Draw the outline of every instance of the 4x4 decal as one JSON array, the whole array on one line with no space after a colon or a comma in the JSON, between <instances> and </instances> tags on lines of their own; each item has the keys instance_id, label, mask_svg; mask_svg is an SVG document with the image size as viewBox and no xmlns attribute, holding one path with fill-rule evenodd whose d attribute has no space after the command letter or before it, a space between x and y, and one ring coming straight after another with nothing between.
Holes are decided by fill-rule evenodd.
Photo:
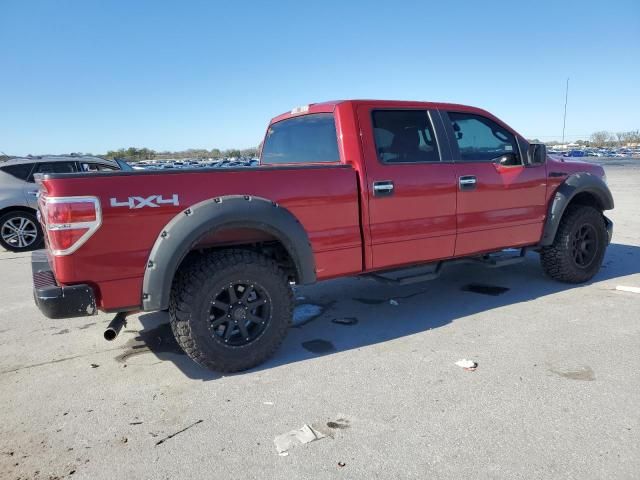
<instances>
[{"instance_id":1,"label":"4x4 decal","mask_svg":"<svg viewBox=\"0 0 640 480\"><path fill-rule=\"evenodd\" d=\"M128 197L127 201L120 201L116 198L110 198L110 207L127 207L130 209L139 209L145 207L150 207L154 208L159 207L162 205L172 205L179 206L179 199L178 194L173 194L170 198L166 199L159 195L152 195L146 198L137 196Z\"/></svg>"}]
</instances>

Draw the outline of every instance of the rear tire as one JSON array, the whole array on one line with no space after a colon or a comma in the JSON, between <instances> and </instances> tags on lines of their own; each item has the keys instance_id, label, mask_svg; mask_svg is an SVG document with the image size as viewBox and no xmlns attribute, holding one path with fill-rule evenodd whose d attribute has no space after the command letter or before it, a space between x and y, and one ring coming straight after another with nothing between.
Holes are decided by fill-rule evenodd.
<instances>
[{"instance_id":1,"label":"rear tire","mask_svg":"<svg viewBox=\"0 0 640 480\"><path fill-rule=\"evenodd\" d=\"M607 244L607 232L602 213L596 209L589 206L576 205L568 207L562 218L553 245L541 249L540 256L543 269L547 275L556 280L567 283L582 283L591 279L600 269L604 256Z\"/></svg>"},{"instance_id":2,"label":"rear tire","mask_svg":"<svg viewBox=\"0 0 640 480\"><path fill-rule=\"evenodd\" d=\"M178 343L189 357L202 366L220 372L234 372L249 369L263 362L273 354L283 341L291 322L293 307L293 296L287 277L275 261L255 252L240 250L228 250L202 257L178 273L172 289L169 311L172 330Z\"/></svg>"},{"instance_id":3,"label":"rear tire","mask_svg":"<svg viewBox=\"0 0 640 480\"><path fill-rule=\"evenodd\" d=\"M5 213L0 218L0 246L9 251L14 252L23 252L37 249L42 247L43 243L43 234L39 223L34 213L20 210Z\"/></svg>"}]
</instances>

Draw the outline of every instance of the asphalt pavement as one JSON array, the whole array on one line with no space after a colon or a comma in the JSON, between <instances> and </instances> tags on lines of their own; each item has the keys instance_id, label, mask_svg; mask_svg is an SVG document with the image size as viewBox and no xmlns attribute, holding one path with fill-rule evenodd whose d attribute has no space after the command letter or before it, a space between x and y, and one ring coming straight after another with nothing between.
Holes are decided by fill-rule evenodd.
<instances>
[{"instance_id":1,"label":"asphalt pavement","mask_svg":"<svg viewBox=\"0 0 640 480\"><path fill-rule=\"evenodd\" d=\"M298 318L281 349L265 364L246 373L222 376L198 367L183 354L171 336L166 313L141 314L132 318L116 341L107 344L101 336L111 317L106 315L67 320L46 320L32 303L29 254L0 253L0 479L179 479L295 479L299 478L394 479L631 479L640 477L640 294L615 290L617 286L640 287L640 168L623 162L605 167L617 208L609 214L616 228L600 274L587 285L571 286L545 279L536 254L529 254L524 263L493 270L477 265L451 265L437 281L403 287L383 285L368 279L340 279L297 290ZM478 363L474 371L455 365L462 358Z\"/></svg>"}]
</instances>

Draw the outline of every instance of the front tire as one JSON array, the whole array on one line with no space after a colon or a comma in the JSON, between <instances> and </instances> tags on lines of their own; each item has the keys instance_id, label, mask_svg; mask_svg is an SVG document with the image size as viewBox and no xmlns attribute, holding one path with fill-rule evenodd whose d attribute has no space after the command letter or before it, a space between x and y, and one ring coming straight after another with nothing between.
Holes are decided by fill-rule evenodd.
<instances>
[{"instance_id":1,"label":"front tire","mask_svg":"<svg viewBox=\"0 0 640 480\"><path fill-rule=\"evenodd\" d=\"M18 210L6 213L0 217L0 246L9 251L14 252L23 252L33 250L39 248L43 245L43 234L36 216L32 213Z\"/></svg>"},{"instance_id":2,"label":"front tire","mask_svg":"<svg viewBox=\"0 0 640 480\"><path fill-rule=\"evenodd\" d=\"M540 255L542 267L546 274L556 280L567 283L582 283L591 279L600 269L604 256L607 244L607 232L602 213L596 209L589 206L576 205L568 207L560 223L554 242L551 246L542 248Z\"/></svg>"},{"instance_id":3,"label":"front tire","mask_svg":"<svg viewBox=\"0 0 640 480\"><path fill-rule=\"evenodd\" d=\"M293 295L286 276L276 262L255 252L240 250L228 250L208 255L196 261L178 274L173 286L169 310L171 325L176 340L188 356L202 366L220 372L234 372L249 369L263 362L273 354L283 341L291 322L293 307Z\"/></svg>"}]
</instances>

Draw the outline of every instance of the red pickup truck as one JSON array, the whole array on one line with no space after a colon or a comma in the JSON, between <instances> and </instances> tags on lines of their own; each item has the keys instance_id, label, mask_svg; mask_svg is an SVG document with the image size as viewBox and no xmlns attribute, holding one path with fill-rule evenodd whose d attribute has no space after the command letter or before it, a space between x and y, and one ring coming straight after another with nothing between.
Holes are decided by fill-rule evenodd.
<instances>
[{"instance_id":1,"label":"red pickup truck","mask_svg":"<svg viewBox=\"0 0 640 480\"><path fill-rule=\"evenodd\" d=\"M114 338L130 312L168 310L176 340L190 357L206 367L221 371L238 371L255 366L271 355L282 342L291 320L294 304L291 286L344 276L369 275L386 282L407 283L433 278L447 262L463 259L498 265L520 259L528 248L540 253L543 270L553 279L575 283L590 280L598 271L612 233L612 224L602 213L614 206L601 166L547 157L544 145L532 144L496 117L481 109L453 104L397 101L350 100L313 104L280 115L270 122L262 145L260 166L250 168L166 171L100 172L85 174L48 174L40 177L39 216L46 235L46 252L35 252L32 263L36 304L47 317L58 318L95 314L97 310L118 313L105 336ZM517 255L504 256L503 249L520 249Z\"/></svg>"}]
</instances>

